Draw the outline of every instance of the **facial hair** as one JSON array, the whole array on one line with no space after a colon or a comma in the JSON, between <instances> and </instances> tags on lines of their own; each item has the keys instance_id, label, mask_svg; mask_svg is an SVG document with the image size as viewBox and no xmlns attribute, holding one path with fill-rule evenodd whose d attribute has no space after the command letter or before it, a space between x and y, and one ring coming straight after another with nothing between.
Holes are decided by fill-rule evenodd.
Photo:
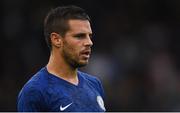
<instances>
[{"instance_id":1,"label":"facial hair","mask_svg":"<svg viewBox=\"0 0 180 113\"><path fill-rule=\"evenodd\" d=\"M62 55L66 63L70 65L71 67L75 69L75 68L79 68L84 66L88 64L84 63L81 63L77 60L79 60L78 57L79 56L77 56L74 54L73 54L75 50L74 49L73 47L69 45L66 41L62 41L65 42L63 44Z\"/></svg>"}]
</instances>

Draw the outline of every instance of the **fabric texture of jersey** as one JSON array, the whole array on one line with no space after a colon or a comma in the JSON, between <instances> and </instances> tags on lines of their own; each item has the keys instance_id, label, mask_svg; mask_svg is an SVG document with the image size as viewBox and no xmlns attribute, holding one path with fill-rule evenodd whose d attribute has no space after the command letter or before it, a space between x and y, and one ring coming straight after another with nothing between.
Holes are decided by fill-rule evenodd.
<instances>
[{"instance_id":1,"label":"fabric texture of jersey","mask_svg":"<svg viewBox=\"0 0 180 113\"><path fill-rule=\"evenodd\" d=\"M78 71L78 77L79 81L78 85L74 85L54 75L49 73L46 68L47 67L44 67L31 78L24 86L20 92L18 96L18 100L17 105L18 111L22 112L26 111L27 112L38 111L36 112L40 111L44 112L49 111L62 112L60 111L67 112L104 112L105 110L103 99L104 97L104 92L102 86L102 85L99 80L95 77L82 72Z\"/></svg>"}]
</instances>

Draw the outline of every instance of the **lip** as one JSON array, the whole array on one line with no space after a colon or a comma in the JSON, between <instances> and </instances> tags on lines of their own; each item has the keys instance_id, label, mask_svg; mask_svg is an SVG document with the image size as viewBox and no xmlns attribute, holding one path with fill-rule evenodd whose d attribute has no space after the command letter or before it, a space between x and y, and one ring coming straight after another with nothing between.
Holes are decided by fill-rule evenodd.
<instances>
[{"instance_id":1,"label":"lip","mask_svg":"<svg viewBox=\"0 0 180 113\"><path fill-rule=\"evenodd\" d=\"M89 58L91 53L91 50L85 50L80 53L84 58Z\"/></svg>"}]
</instances>

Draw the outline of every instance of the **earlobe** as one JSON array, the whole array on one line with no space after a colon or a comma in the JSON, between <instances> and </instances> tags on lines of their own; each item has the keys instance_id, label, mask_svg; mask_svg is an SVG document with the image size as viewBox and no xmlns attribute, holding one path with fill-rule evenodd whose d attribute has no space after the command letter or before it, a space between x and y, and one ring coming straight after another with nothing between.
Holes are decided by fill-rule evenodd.
<instances>
[{"instance_id":1,"label":"earlobe","mask_svg":"<svg viewBox=\"0 0 180 113\"><path fill-rule=\"evenodd\" d=\"M61 46L62 41L61 40L60 35L54 32L53 33L52 32L50 36L52 45L53 46L60 48Z\"/></svg>"}]
</instances>

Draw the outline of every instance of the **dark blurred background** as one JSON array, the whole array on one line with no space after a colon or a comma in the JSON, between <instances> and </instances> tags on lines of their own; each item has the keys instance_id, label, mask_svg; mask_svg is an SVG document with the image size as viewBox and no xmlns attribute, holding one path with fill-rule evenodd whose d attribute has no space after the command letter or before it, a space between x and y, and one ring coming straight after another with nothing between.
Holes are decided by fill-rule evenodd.
<instances>
[{"instance_id":1,"label":"dark blurred background","mask_svg":"<svg viewBox=\"0 0 180 113\"><path fill-rule=\"evenodd\" d=\"M107 111L180 111L180 58L179 60L180 50L180 0L109 0L105 1L97 0L0 0L1 12L1 17L0 21L1 27L0 50L1 51L0 60L0 111L16 111L16 101L18 93L24 84L31 76L48 62L49 50L45 42L43 34L43 21L46 14L51 8L62 5L77 5L85 9L92 19L92 26L94 34L93 39L94 43L92 56L89 65L81 69L102 79L106 94L106 98L105 102Z\"/></svg>"}]
</instances>

